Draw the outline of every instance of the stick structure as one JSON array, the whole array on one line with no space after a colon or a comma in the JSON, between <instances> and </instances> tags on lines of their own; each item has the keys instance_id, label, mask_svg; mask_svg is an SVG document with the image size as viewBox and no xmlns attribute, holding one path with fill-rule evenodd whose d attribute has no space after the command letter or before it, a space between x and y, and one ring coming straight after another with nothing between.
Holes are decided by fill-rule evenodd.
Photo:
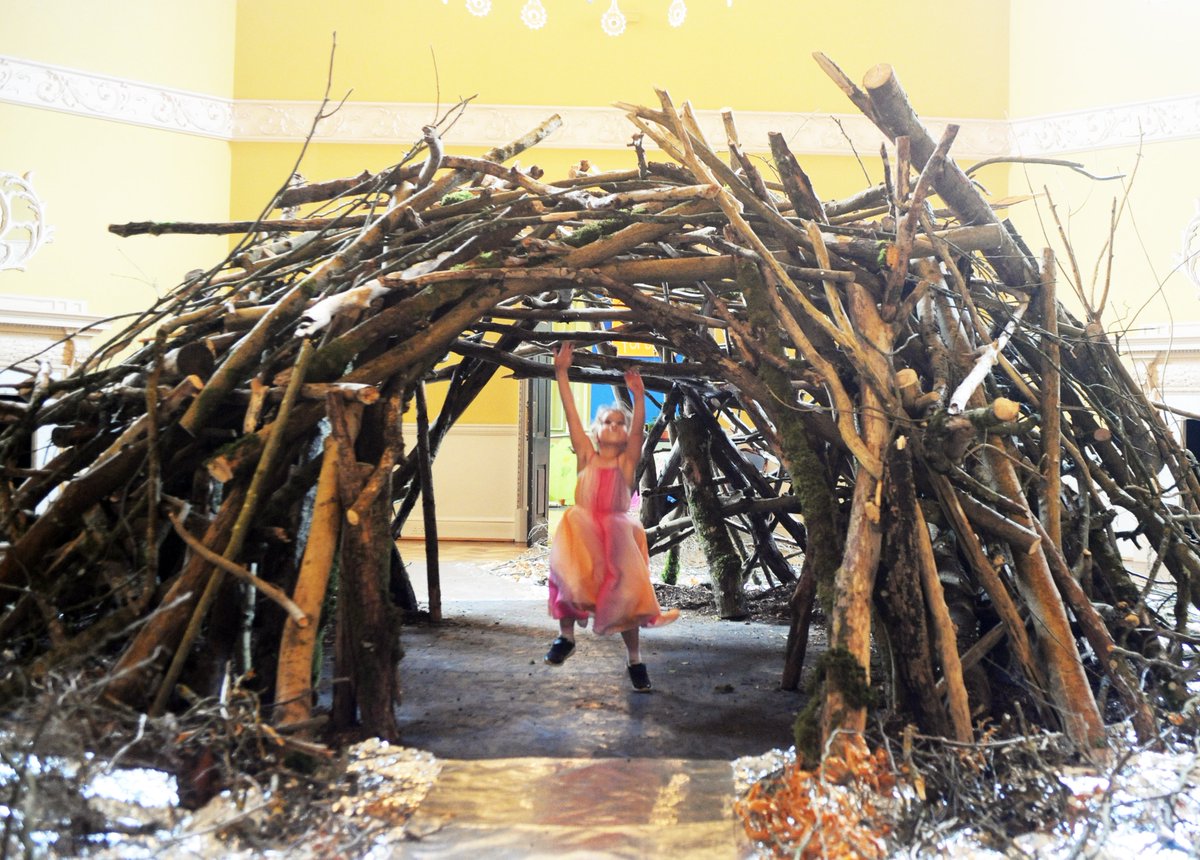
<instances>
[{"instance_id":1,"label":"stick structure","mask_svg":"<svg viewBox=\"0 0 1200 860\"><path fill-rule=\"evenodd\" d=\"M1090 752L1105 741L1098 679L1117 692L1115 712L1152 742L1160 714L1178 706L1179 634L1200 598L1200 565L1190 525L1200 514L1200 487L1190 458L1123 365L1098 316L1079 322L1054 297L1053 257L1035 258L952 159L956 128L933 140L889 66L871 68L860 89L825 56L817 62L883 135L887 179L843 200L827 200L778 134L763 142L739 141L733 115L725 117L726 141L706 141L689 106L658 90L654 106L625 105L640 167L555 181L507 163L558 127L557 117L481 158L455 154L429 126L406 160L383 170L287 188L261 222L220 224L142 223L112 228L119 235L249 231L221 264L197 271L63 380L39 371L0 414L0 646L14 657L0 687L7 694L77 658L96 621L116 612L135 621L109 643L107 698L156 711L178 706L180 687L212 695L230 667L218 638L239 626L258 662L251 682L278 724L309 724L321 641L333 642L336 679L330 726L393 737L402 610L411 587L394 542L420 499L426 534L437 535L431 466L451 428L498 372L529 380L552 376L546 358L566 336L578 343L571 379L618 386L633 360L662 411L648 432L638 472L652 553L700 532L714 570L714 601L726 617L741 615L749 579L789 589L794 616L780 666L785 687L800 685L813 617L827 620L829 649L807 680L820 706L797 730L804 750L827 750L864 728L881 686L921 729L969 742L980 721L1020 708ZM1111 522L1122 513L1157 551L1155 583L1143 584L1125 567ZM26 460L33 433L52 424L58 452L39 470ZM894 670L872 678L872 648L887 640ZM400 416L415 403L418 434L406 445ZM772 171L745 155L749 146L770 150ZM435 538L427 546L438 617ZM656 360L631 359L622 343L654 352ZM248 581L261 611L242 613ZM642 141L655 141L666 163L648 159Z\"/></svg>"}]
</instances>

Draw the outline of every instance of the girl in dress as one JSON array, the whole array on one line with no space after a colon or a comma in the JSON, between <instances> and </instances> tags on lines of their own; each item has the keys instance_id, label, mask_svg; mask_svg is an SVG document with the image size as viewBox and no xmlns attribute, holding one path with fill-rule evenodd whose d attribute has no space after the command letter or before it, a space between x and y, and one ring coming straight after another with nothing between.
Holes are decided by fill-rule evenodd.
<instances>
[{"instance_id":1,"label":"girl in dress","mask_svg":"<svg viewBox=\"0 0 1200 860\"><path fill-rule=\"evenodd\" d=\"M644 386L638 370L628 370L624 378L633 400L633 414L618 404L600 409L590 433L583 428L569 385L568 372L573 357L571 341L564 342L555 357L556 380L578 465L575 506L567 510L555 532L550 551L549 608L551 616L559 621L560 633L543 659L549 664L561 664L574 651L576 622L583 628L591 617L595 634L620 632L628 650L628 673L635 690L646 693L652 687L639 651L639 627L661 626L677 619L678 609L661 610L651 584L645 531L629 513L634 476L644 437Z\"/></svg>"}]
</instances>

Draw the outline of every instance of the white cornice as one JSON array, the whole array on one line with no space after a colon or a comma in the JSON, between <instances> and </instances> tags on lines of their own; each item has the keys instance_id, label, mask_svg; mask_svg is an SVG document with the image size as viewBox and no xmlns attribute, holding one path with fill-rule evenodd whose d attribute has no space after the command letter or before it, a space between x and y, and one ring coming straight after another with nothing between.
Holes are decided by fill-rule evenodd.
<instances>
[{"instance_id":1,"label":"white cornice","mask_svg":"<svg viewBox=\"0 0 1200 860\"><path fill-rule=\"evenodd\" d=\"M234 101L229 100L4 56L0 56L0 101L166 130L222 139L232 139Z\"/></svg>"},{"instance_id":2,"label":"white cornice","mask_svg":"<svg viewBox=\"0 0 1200 860\"><path fill-rule=\"evenodd\" d=\"M1176 323L1169 325L1157 326L1138 329L1132 329L1121 334L1119 340L1121 354L1137 359L1146 359L1165 353L1179 356L1200 354L1200 323ZM1115 339L1110 332L1110 340Z\"/></svg>"},{"instance_id":3,"label":"white cornice","mask_svg":"<svg viewBox=\"0 0 1200 860\"><path fill-rule=\"evenodd\" d=\"M564 124L539 146L589 150L626 148L636 129L617 108L599 107L471 104L446 137L459 146L493 147L514 140L557 113ZM768 132L781 132L794 152L801 154L846 155L851 144L861 152L876 152L883 135L863 116L751 111L734 111L740 139L753 152L768 149ZM332 142L406 144L421 138L421 127L432 120L435 108L430 104L347 102L319 126L314 139ZM321 105L316 102L238 101L235 108L234 139L249 141L295 141L305 137ZM958 120L961 130L954 149L960 157L986 158L1009 152L1007 124L988 120ZM696 111L703 132L712 140L724 141L725 133L720 111ZM950 120L928 119L927 124L936 138Z\"/></svg>"},{"instance_id":4,"label":"white cornice","mask_svg":"<svg viewBox=\"0 0 1200 860\"><path fill-rule=\"evenodd\" d=\"M0 55L0 101L231 141L298 141L304 139L320 106L318 102L231 100ZM953 151L959 158L978 159L1012 154L1042 156L1153 142L1200 137L1200 95L1196 95L1016 120L924 118L935 139L949 121L962 127ZM619 110L609 107L573 107L471 104L446 138L455 145L489 147L508 143L557 112L564 125L541 145L549 148L624 149L634 130ZM741 139L753 151L767 148L767 132L780 131L797 154L846 155L851 145L861 153L875 153L882 136L863 115L734 110ZM409 103L348 102L319 125L315 138L326 142L407 145L420 138L420 128L434 117L434 105ZM725 139L719 111L699 111L700 125L713 140Z\"/></svg>"},{"instance_id":5,"label":"white cornice","mask_svg":"<svg viewBox=\"0 0 1200 860\"><path fill-rule=\"evenodd\" d=\"M61 330L86 330L82 333L91 336L99 330L93 327L109 318L87 313L85 301L57 298L0 294L0 327Z\"/></svg>"},{"instance_id":6,"label":"white cornice","mask_svg":"<svg viewBox=\"0 0 1200 860\"><path fill-rule=\"evenodd\" d=\"M1076 152L1200 137L1200 94L1131 104L1109 106L1080 111L1015 120L1010 123L1014 153L1029 156Z\"/></svg>"}]
</instances>

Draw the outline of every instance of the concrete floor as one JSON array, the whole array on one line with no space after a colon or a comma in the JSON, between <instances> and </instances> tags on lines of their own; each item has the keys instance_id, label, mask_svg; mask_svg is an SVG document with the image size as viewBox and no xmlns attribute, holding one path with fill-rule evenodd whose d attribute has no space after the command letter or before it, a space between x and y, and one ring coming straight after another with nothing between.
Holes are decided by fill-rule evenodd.
<instances>
[{"instance_id":1,"label":"concrete floor","mask_svg":"<svg viewBox=\"0 0 1200 860\"><path fill-rule=\"evenodd\" d=\"M546 588L513 581L487 569L526 551L515 544L446 544L440 550L444 622L406 626L402 632L400 732L402 744L430 751L445 763L442 775L409 828L416 839L404 856L581 857L743 857L731 810L733 794L732 760L791 746L791 723L804 702L801 695L778 690L786 626L722 621L689 613L668 627L643 632L642 655L655 686L650 694L633 693L627 678L621 638L581 632L575 653L561 666L546 666L541 658L557 629L546 611ZM416 546L405 553L420 601L426 605L425 570Z\"/></svg>"}]
</instances>

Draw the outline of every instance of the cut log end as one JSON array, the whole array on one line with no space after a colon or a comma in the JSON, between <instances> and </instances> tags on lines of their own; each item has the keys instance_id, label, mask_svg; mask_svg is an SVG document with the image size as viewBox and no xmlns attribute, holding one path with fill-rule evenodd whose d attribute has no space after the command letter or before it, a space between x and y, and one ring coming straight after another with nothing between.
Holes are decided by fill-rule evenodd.
<instances>
[{"instance_id":1,"label":"cut log end","mask_svg":"<svg viewBox=\"0 0 1200 860\"><path fill-rule=\"evenodd\" d=\"M992 410L994 415L999 421L1006 422L1015 421L1020 415L1020 405L1016 402L1006 398L997 398L992 405Z\"/></svg>"},{"instance_id":2,"label":"cut log end","mask_svg":"<svg viewBox=\"0 0 1200 860\"><path fill-rule=\"evenodd\" d=\"M874 66L865 73L863 83L864 87L869 91L880 89L895 81L894 68L890 64L882 63Z\"/></svg>"},{"instance_id":3,"label":"cut log end","mask_svg":"<svg viewBox=\"0 0 1200 860\"><path fill-rule=\"evenodd\" d=\"M224 484L228 483L234 477L235 471L228 459L224 457L216 457L207 464L207 469L211 477L219 483Z\"/></svg>"}]
</instances>

